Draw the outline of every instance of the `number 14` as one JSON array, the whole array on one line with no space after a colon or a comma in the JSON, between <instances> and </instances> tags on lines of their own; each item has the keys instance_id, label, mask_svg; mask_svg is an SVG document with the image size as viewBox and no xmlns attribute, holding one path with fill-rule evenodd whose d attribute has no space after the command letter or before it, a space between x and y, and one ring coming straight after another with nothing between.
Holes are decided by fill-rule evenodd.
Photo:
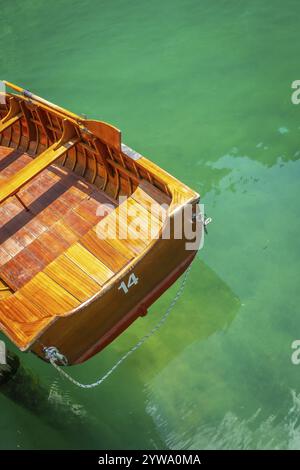
<instances>
[{"instance_id":1,"label":"number 14","mask_svg":"<svg viewBox=\"0 0 300 470\"><path fill-rule=\"evenodd\" d=\"M129 277L128 280L127 285L124 281L119 285L118 290L123 290L124 293L127 294L130 288L134 286L135 285L137 285L139 280L133 272Z\"/></svg>"}]
</instances>

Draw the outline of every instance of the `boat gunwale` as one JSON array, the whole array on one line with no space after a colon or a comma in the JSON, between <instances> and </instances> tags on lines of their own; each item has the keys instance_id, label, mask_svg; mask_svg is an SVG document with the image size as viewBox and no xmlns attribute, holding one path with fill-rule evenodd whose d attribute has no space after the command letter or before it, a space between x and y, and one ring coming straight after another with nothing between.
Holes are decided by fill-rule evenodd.
<instances>
[{"instance_id":1,"label":"boat gunwale","mask_svg":"<svg viewBox=\"0 0 300 470\"><path fill-rule=\"evenodd\" d=\"M157 165L146 157L141 155L139 159L135 161L136 164L143 167L146 172L152 173L164 184L168 187L169 193L172 201L174 194L174 188L179 191L182 195L187 194L200 196L200 195L162 168ZM72 118L65 114L63 114L69 112L60 107L58 111L55 107L56 105L49 102L47 106L42 102L29 98L21 94L6 92L5 95L15 97L29 103L34 103L38 106L58 116L63 119L64 118L68 120L73 124L78 127L78 129L84 133L95 135L84 125L85 121L91 121L78 116L78 119ZM122 136L121 131L115 126L104 121L96 120L94 122L107 125L116 131L120 133L120 137ZM123 157L127 159L131 160L133 159L122 150L122 139L120 139L120 146L119 150ZM16 147L8 147L12 149Z\"/></svg>"}]
</instances>

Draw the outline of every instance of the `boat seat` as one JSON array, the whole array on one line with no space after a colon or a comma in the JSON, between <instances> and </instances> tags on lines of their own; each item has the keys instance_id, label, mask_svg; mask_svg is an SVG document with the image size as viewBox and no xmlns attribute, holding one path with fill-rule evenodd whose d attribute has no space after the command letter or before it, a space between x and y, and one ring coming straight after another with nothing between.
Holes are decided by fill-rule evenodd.
<instances>
[{"instance_id":1,"label":"boat seat","mask_svg":"<svg viewBox=\"0 0 300 470\"><path fill-rule=\"evenodd\" d=\"M22 113L20 113L16 115L5 121L3 120L0 121L0 133L4 132L7 129L13 125L22 118Z\"/></svg>"},{"instance_id":2,"label":"boat seat","mask_svg":"<svg viewBox=\"0 0 300 470\"><path fill-rule=\"evenodd\" d=\"M37 335L57 316L67 315L78 306L100 292L104 285L130 262L144 251L152 240L152 233L148 229L147 225L148 221L154 222L155 230L162 228L163 220L161 216L167 210L161 208L161 192L142 183L131 196L79 239L14 294L0 302L0 322L9 337L22 349L26 349ZM126 212L134 221L138 218L141 237L136 238L131 228L126 238L119 237L118 231L115 237L107 237L106 229L110 227L117 220L117 229L125 223ZM132 210L134 214L130 215Z\"/></svg>"},{"instance_id":3,"label":"boat seat","mask_svg":"<svg viewBox=\"0 0 300 470\"><path fill-rule=\"evenodd\" d=\"M67 151L71 149L79 140L75 133L71 124L66 120L64 120L64 128L62 137L60 141L56 142L15 174L0 184L0 204L10 197L16 194L28 183L59 158Z\"/></svg>"}]
</instances>

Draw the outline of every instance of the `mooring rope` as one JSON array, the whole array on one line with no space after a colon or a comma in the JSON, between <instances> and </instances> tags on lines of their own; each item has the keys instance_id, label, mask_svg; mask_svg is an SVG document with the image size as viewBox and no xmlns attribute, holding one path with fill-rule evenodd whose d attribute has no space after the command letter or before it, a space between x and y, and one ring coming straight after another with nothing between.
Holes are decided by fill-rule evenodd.
<instances>
[{"instance_id":1,"label":"mooring rope","mask_svg":"<svg viewBox=\"0 0 300 470\"><path fill-rule=\"evenodd\" d=\"M175 296L164 314L152 329L117 361L102 377L95 382L90 384L85 384L81 383L72 377L62 368L57 363L57 361L67 364L67 358L60 354L57 348L53 347L44 348L45 355L55 369L64 377L76 386L85 389L91 389L100 385L123 363L131 354L137 350L151 337L160 329L167 319L183 293L189 273L191 269L191 264L185 272L179 288Z\"/></svg>"}]
</instances>

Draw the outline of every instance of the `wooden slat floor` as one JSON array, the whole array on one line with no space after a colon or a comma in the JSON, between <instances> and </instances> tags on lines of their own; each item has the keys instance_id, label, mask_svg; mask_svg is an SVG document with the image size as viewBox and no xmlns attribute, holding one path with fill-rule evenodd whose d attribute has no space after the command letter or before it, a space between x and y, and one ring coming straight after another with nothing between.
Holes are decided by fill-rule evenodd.
<instances>
[{"instance_id":1,"label":"wooden slat floor","mask_svg":"<svg viewBox=\"0 0 300 470\"><path fill-rule=\"evenodd\" d=\"M0 277L13 291L17 291L83 236L104 217L96 215L97 207L105 205L109 213L113 208L113 203L106 195L100 192L95 187L68 170L52 165L24 187L18 194L20 198L29 210L27 212L16 197L12 197L0 206ZM0 147L0 182L21 169L32 160L30 156L11 149Z\"/></svg>"},{"instance_id":2,"label":"wooden slat floor","mask_svg":"<svg viewBox=\"0 0 300 470\"><path fill-rule=\"evenodd\" d=\"M149 228L149 222L158 230L162 225L160 204L165 201L160 192L147 183L142 182L132 195L119 208L104 194L70 171L52 165L24 187L17 195L29 210L26 210L16 197L12 197L0 205L0 326L13 341L22 349L26 349L39 333L50 325L54 317L67 314L81 304L99 293L103 287L107 283L134 258L140 255L152 241L153 235ZM31 160L30 156L0 146L0 183L25 166ZM116 223L118 228L128 228L126 237L107 235L107 227L114 227ZM137 222L141 236L137 238L128 224ZM101 208L101 215L97 215L97 208ZM12 292L5 291L7 285Z\"/></svg>"}]
</instances>

